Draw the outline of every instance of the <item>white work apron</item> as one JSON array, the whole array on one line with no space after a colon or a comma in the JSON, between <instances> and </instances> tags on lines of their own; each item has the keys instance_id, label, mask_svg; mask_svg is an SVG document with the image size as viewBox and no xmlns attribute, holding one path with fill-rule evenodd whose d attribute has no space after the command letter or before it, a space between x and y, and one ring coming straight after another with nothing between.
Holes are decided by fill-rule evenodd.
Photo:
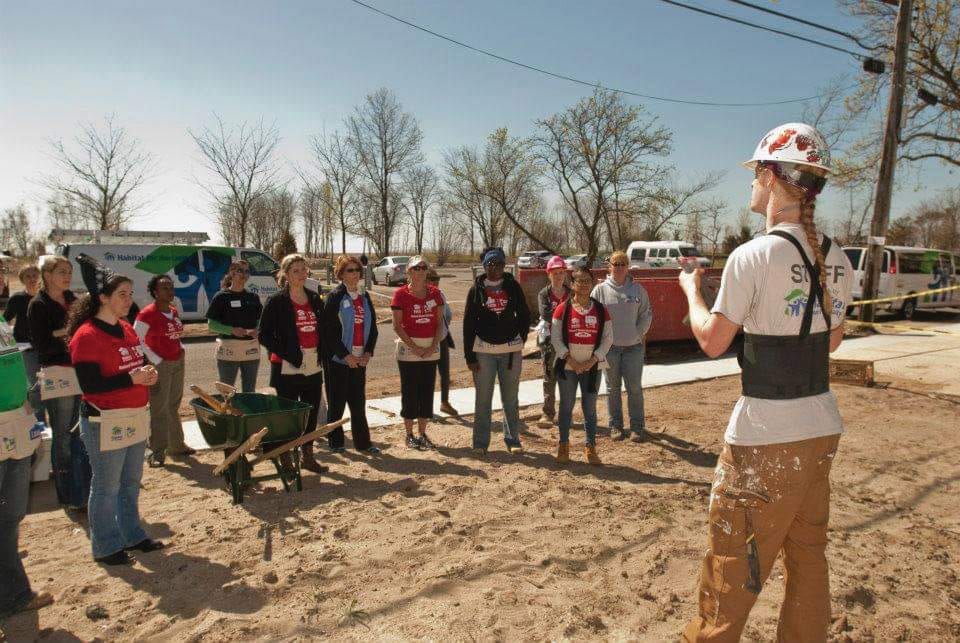
<instances>
[{"instance_id":1,"label":"white work apron","mask_svg":"<svg viewBox=\"0 0 960 643\"><path fill-rule=\"evenodd\" d=\"M241 362L258 360L260 356L260 350L258 342L254 340L249 340L222 338L218 337L216 341L217 342L216 357L218 360L230 362Z\"/></svg>"},{"instance_id":2,"label":"white work apron","mask_svg":"<svg viewBox=\"0 0 960 643\"><path fill-rule=\"evenodd\" d=\"M318 362L317 355L317 348L302 348L303 359L300 367L298 368L286 360L282 360L281 375L299 375L310 376L320 372L321 368Z\"/></svg>"},{"instance_id":3,"label":"white work apron","mask_svg":"<svg viewBox=\"0 0 960 643\"><path fill-rule=\"evenodd\" d=\"M409 346L408 346L398 338L395 341L395 353L397 361L416 362L426 362L439 360L440 355L439 346L431 353L426 357L421 357L413 352ZM433 342L433 338L417 338L413 337L412 340L418 347L429 347Z\"/></svg>"},{"instance_id":4,"label":"white work apron","mask_svg":"<svg viewBox=\"0 0 960 643\"><path fill-rule=\"evenodd\" d=\"M520 351L523 347L523 340L518 336L502 344L494 344L488 343L477 336L474 346L474 352L478 353L495 354L505 354Z\"/></svg>"},{"instance_id":5,"label":"white work apron","mask_svg":"<svg viewBox=\"0 0 960 643\"><path fill-rule=\"evenodd\" d=\"M100 418L90 417L89 422L99 422L100 426L100 451L110 451L128 447L148 439L150 434L150 408L148 404L143 407L135 408L100 410Z\"/></svg>"},{"instance_id":6,"label":"white work apron","mask_svg":"<svg viewBox=\"0 0 960 643\"><path fill-rule=\"evenodd\" d=\"M57 398L76 395L81 393L75 370L72 366L47 366L40 369L38 376L38 383L40 387L41 397L44 401Z\"/></svg>"},{"instance_id":7,"label":"white work apron","mask_svg":"<svg viewBox=\"0 0 960 643\"><path fill-rule=\"evenodd\" d=\"M42 425L38 425L33 414L29 412L26 405L19 408L0 413L0 461L11 459L21 459L31 457L40 443L42 432Z\"/></svg>"}]
</instances>

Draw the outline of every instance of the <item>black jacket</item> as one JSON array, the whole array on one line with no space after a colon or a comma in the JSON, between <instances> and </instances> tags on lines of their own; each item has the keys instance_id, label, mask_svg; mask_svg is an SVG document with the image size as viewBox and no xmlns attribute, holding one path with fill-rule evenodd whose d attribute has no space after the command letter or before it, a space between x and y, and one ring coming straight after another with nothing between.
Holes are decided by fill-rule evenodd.
<instances>
[{"instance_id":1,"label":"black jacket","mask_svg":"<svg viewBox=\"0 0 960 643\"><path fill-rule=\"evenodd\" d=\"M31 341L36 352L40 366L57 365L69 365L71 361L66 336L54 337L53 332L66 328L67 320L67 311L47 294L45 290L41 290L31 300L27 308ZM72 292L68 290L64 292L65 301L72 306L76 298Z\"/></svg>"},{"instance_id":2,"label":"black jacket","mask_svg":"<svg viewBox=\"0 0 960 643\"><path fill-rule=\"evenodd\" d=\"M322 324L323 334L323 344L326 358L338 357L342 359L352 353L343 343L343 325L340 315L340 308L343 298L347 296L346 288L342 283L327 294L324 304ZM373 354L377 343L378 335L376 312L368 292L363 292L361 296L366 299L371 313L370 331L364 347L364 352Z\"/></svg>"},{"instance_id":3,"label":"black jacket","mask_svg":"<svg viewBox=\"0 0 960 643\"><path fill-rule=\"evenodd\" d=\"M505 273L503 277L503 288L508 296L507 306L499 316L485 306L485 288L483 284L486 275L480 275L470 289L467 296L463 324L464 352L467 363L475 363L477 359L474 346L477 337L489 343L500 344L508 342L518 336L525 342L530 327L530 312L521 287L511 274Z\"/></svg>"},{"instance_id":4,"label":"black jacket","mask_svg":"<svg viewBox=\"0 0 960 643\"><path fill-rule=\"evenodd\" d=\"M299 369L302 365L303 357L296 328L294 309L287 287L269 297L265 305L260 322L259 342L268 350ZM317 355L318 365L321 364L323 348L323 303L321 297L311 289L305 289L308 301L312 308L317 320L319 342Z\"/></svg>"},{"instance_id":5,"label":"black jacket","mask_svg":"<svg viewBox=\"0 0 960 643\"><path fill-rule=\"evenodd\" d=\"M27 309L32 296L25 291L20 291L11 296L6 305L3 315L7 322L14 324L13 332L15 340L19 343L29 343L30 339L29 322L27 318Z\"/></svg>"}]
</instances>

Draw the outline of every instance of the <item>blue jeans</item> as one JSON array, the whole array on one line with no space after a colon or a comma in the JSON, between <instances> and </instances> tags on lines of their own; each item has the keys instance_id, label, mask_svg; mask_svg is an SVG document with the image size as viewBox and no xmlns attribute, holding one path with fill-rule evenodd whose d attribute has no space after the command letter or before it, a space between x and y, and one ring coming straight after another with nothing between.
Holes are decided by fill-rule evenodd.
<instances>
[{"instance_id":1,"label":"blue jeans","mask_svg":"<svg viewBox=\"0 0 960 643\"><path fill-rule=\"evenodd\" d=\"M29 387L28 394L28 400L34 411L34 414L38 422L45 422L44 410L39 387L36 383L39 369L38 353L34 348L21 353L23 359Z\"/></svg>"},{"instance_id":2,"label":"blue jeans","mask_svg":"<svg viewBox=\"0 0 960 643\"><path fill-rule=\"evenodd\" d=\"M623 382L627 392L630 429L634 434L642 435L645 429L644 405L642 383L642 374L645 354L643 343L630 346L612 346L606 357L608 367L605 372L608 400L608 407L610 428L614 430L622 430L624 426L621 392L621 382Z\"/></svg>"},{"instance_id":3,"label":"blue jeans","mask_svg":"<svg viewBox=\"0 0 960 643\"><path fill-rule=\"evenodd\" d=\"M146 445L145 441L123 448L100 452L100 425L95 418L81 418L81 436L89 454L93 473L88 511L91 544L94 558L101 558L137 544L147 538L140 522L138 502Z\"/></svg>"},{"instance_id":4,"label":"blue jeans","mask_svg":"<svg viewBox=\"0 0 960 643\"><path fill-rule=\"evenodd\" d=\"M593 447L596 443L597 415L596 409L597 392L590 390L590 382L591 376L589 372L578 374L570 370L565 370L562 378L558 377L557 381L560 395L558 423L559 433L559 439L561 443L569 443L569 434L572 421L572 412L575 405L577 388L579 385L581 392L581 406L584 416L585 444Z\"/></svg>"},{"instance_id":5,"label":"blue jeans","mask_svg":"<svg viewBox=\"0 0 960 643\"><path fill-rule=\"evenodd\" d=\"M507 446L520 446L518 392L522 367L522 357L520 352L503 354L476 353L480 368L473 375L476 392L476 400L473 431L473 448L488 448L490 440L491 408L495 381L499 377L499 388L505 417L504 432L504 441Z\"/></svg>"},{"instance_id":6,"label":"blue jeans","mask_svg":"<svg viewBox=\"0 0 960 643\"><path fill-rule=\"evenodd\" d=\"M217 360L218 376L221 382L234 386L239 371L242 384L240 392L247 393L255 392L259 365L259 359L255 360L239 361L240 362Z\"/></svg>"},{"instance_id":7,"label":"blue jeans","mask_svg":"<svg viewBox=\"0 0 960 643\"><path fill-rule=\"evenodd\" d=\"M90 466L86 451L78 433L72 430L79 418L80 396L66 396L45 400L44 406L52 433L51 461L58 500L60 504L75 507L86 506L90 488Z\"/></svg>"},{"instance_id":8,"label":"blue jeans","mask_svg":"<svg viewBox=\"0 0 960 643\"><path fill-rule=\"evenodd\" d=\"M26 514L31 473L31 457L20 459L10 459L0 462L0 580L0 619L7 614L21 610L31 599L32 591L19 554L18 545L19 524Z\"/></svg>"}]
</instances>

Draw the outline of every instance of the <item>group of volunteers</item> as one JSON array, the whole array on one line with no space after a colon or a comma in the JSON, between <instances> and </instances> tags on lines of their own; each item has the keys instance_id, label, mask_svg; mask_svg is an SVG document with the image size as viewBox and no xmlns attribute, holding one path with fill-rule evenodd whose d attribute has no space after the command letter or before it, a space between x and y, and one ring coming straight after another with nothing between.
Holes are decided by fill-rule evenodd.
<instances>
[{"instance_id":1,"label":"group of volunteers","mask_svg":"<svg viewBox=\"0 0 960 643\"><path fill-rule=\"evenodd\" d=\"M692 333L711 358L724 353L741 330L742 393L729 420L710 495L709 546L700 576L698 614L682 635L687 641L737 641L775 559L783 552L786 587L777 640L823 641L831 618L826 556L830 469L842 429L836 400L829 389L828 355L840 345L853 274L843 250L815 228L813 207L830 171L829 151L821 135L809 125L789 122L767 133L746 165L754 172L750 209L766 219L767 233L737 248L726 262L716 302L709 311L700 293L701 268L681 271L680 284L689 304ZM132 326L125 321L132 304L131 280L98 267L79 301L69 290L72 266L64 257L47 257L19 274L25 290L12 296L5 312L21 351L22 398L0 413L4 442L22 434L35 443L31 426L43 418L53 431L53 471L58 500L67 507L87 510L94 559L105 564L129 564L131 554L164 547L143 533L137 504L148 435L151 465L163 466L165 456L188 453L178 417L184 378L184 352L170 277L156 276L148 286L154 302L139 312ZM338 420L349 406L353 448L376 456L366 418L366 370L378 344L377 320L361 259L341 255L332 267L339 284L323 297L305 286L309 271L305 258L294 253L280 261L279 290L261 306L259 297L245 289L250 267L243 261L234 261L208 311L208 327L217 333L217 366L220 379L249 393L256 389L261 344L269 352L270 382L280 396L312 405L305 431L314 430L326 391L326 422ZM600 284L586 267L569 271L559 256L547 262L548 283L538 294L537 340L543 357L543 426L558 425L557 462L569 462L572 417L579 388L585 433L585 460L598 465L596 407L601 371L606 379L610 424L614 439L647 440L641 380L652 307L642 284L630 275L628 257L618 250L609 257L609 274ZM504 410L503 439L509 453L522 452L518 395L524 345L532 316L519 283L506 270L503 250L491 247L482 254L483 271L468 290L463 320L462 349L476 388L472 446L481 455L490 445L492 397L497 383ZM456 415L449 401L449 351L456 346L450 331L452 311L426 258L413 256L406 265L407 283L395 291L390 305L401 388L401 410L408 448L428 449L436 378L441 373L442 411ZM17 552L17 526L25 511L31 447L0 457L0 615L49 604L50 595L32 593ZM799 288L807 294L802 312L783 305L784 297ZM301 466L321 473L310 442L300 450ZM346 438L340 427L327 437L332 452L343 452ZM624 421L621 387L626 387L629 424Z\"/></svg>"}]
</instances>

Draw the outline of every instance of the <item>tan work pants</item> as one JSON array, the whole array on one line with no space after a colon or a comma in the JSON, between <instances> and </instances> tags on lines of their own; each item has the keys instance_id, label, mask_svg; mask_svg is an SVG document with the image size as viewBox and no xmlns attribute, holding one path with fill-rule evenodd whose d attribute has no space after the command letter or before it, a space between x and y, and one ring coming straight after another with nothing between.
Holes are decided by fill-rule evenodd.
<instances>
[{"instance_id":1,"label":"tan work pants","mask_svg":"<svg viewBox=\"0 0 960 643\"><path fill-rule=\"evenodd\" d=\"M709 548L702 567L699 588L699 613L686 628L682 641L734 642L739 640L757 595L747 588L750 578L747 525L751 523L758 550L759 575L754 580L762 584L768 576L777 556L783 551L786 583L784 600L780 613L777 641L804 642L825 641L830 620L830 600L828 570L825 554L830 495L829 474L840 436L834 435L789 443L749 447L726 445L717 465L709 509Z\"/></svg>"},{"instance_id":2,"label":"tan work pants","mask_svg":"<svg viewBox=\"0 0 960 643\"><path fill-rule=\"evenodd\" d=\"M157 365L158 377L157 383L150 387L151 431L149 442L150 449L155 453L178 454L185 452L187 448L184 441L183 429L179 416L179 407L182 400L184 388L184 354L177 360L163 360Z\"/></svg>"}]
</instances>

